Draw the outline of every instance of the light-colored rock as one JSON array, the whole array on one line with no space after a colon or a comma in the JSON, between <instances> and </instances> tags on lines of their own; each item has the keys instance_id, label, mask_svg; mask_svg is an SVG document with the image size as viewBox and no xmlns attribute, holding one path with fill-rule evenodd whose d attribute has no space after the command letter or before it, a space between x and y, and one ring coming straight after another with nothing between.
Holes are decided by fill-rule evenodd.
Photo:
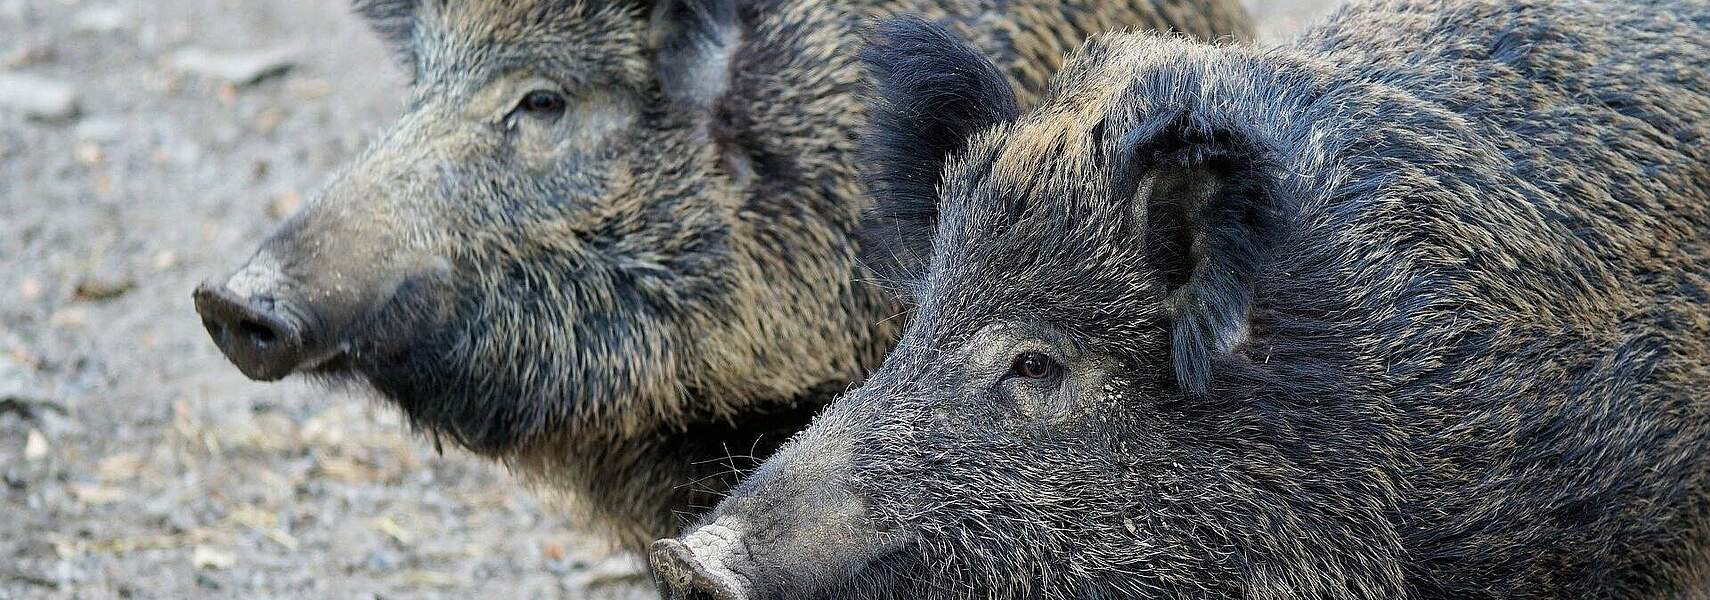
<instances>
[{"instance_id":1,"label":"light-colored rock","mask_svg":"<svg viewBox=\"0 0 1710 600\"><path fill-rule=\"evenodd\" d=\"M125 123L121 119L110 116L103 116L99 117L91 117L81 120L75 128L74 134L77 139L84 141L105 143L118 141L123 137L125 130Z\"/></svg>"},{"instance_id":2,"label":"light-colored rock","mask_svg":"<svg viewBox=\"0 0 1710 600\"><path fill-rule=\"evenodd\" d=\"M189 74L239 85L247 85L284 72L295 66L296 50L288 48L276 48L252 50L214 50L205 48L189 47L178 50L170 57L169 63L172 68Z\"/></svg>"},{"instance_id":3,"label":"light-colored rock","mask_svg":"<svg viewBox=\"0 0 1710 600\"><path fill-rule=\"evenodd\" d=\"M68 83L36 75L20 73L0 73L0 111L15 112L31 118L50 120L66 119L76 116L78 109L78 97L75 89Z\"/></svg>"},{"instance_id":4,"label":"light-colored rock","mask_svg":"<svg viewBox=\"0 0 1710 600\"><path fill-rule=\"evenodd\" d=\"M45 437L39 430L30 429L26 437L26 442L24 450L24 456L27 461L34 462L38 461L46 457L49 451L48 443Z\"/></svg>"},{"instance_id":5,"label":"light-colored rock","mask_svg":"<svg viewBox=\"0 0 1710 600\"><path fill-rule=\"evenodd\" d=\"M198 545L193 548L191 562L198 569L221 570L233 567L237 561L236 555L231 552L204 545Z\"/></svg>"},{"instance_id":6,"label":"light-colored rock","mask_svg":"<svg viewBox=\"0 0 1710 600\"><path fill-rule=\"evenodd\" d=\"M77 31L93 33L112 33L126 28L132 21L130 12L120 6L102 5L86 8L76 13L72 18L72 26Z\"/></svg>"}]
</instances>

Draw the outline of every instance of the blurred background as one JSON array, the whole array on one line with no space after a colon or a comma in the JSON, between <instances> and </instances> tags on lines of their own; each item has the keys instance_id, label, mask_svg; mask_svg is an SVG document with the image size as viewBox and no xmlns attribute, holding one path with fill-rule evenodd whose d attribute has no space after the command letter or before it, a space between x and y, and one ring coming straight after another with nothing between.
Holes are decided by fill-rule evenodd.
<instances>
[{"instance_id":1,"label":"blurred background","mask_svg":"<svg viewBox=\"0 0 1710 600\"><path fill-rule=\"evenodd\" d=\"M397 413L356 391L323 389L299 382L260 384L245 380L208 341L189 300L199 279L236 264L392 117L402 104L404 80L344 0L0 0L0 597L462 597L503 593L506 597L641 598L639 563L612 555L518 485L502 468L449 448L444 455L403 426ZM1335 0L1247 0L1266 42L1278 42L1326 12Z\"/></svg>"}]
</instances>

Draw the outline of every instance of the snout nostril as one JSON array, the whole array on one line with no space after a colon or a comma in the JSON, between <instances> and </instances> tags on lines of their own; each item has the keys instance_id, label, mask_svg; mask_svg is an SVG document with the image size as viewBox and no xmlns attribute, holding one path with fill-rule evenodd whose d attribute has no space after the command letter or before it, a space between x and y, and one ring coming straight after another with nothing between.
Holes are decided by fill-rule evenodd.
<instances>
[{"instance_id":1,"label":"snout nostril","mask_svg":"<svg viewBox=\"0 0 1710 600\"><path fill-rule=\"evenodd\" d=\"M280 302L270 295L245 296L220 283L200 285L193 296L205 327L223 354L246 375L253 379L271 381L285 377L295 371L303 361L305 353L302 329L292 321Z\"/></svg>"},{"instance_id":2,"label":"snout nostril","mask_svg":"<svg viewBox=\"0 0 1710 600\"><path fill-rule=\"evenodd\" d=\"M240 334L248 338L259 348L264 349L275 343L278 338L278 333L272 328L259 322L249 319L243 319L237 324L237 329Z\"/></svg>"}]
</instances>

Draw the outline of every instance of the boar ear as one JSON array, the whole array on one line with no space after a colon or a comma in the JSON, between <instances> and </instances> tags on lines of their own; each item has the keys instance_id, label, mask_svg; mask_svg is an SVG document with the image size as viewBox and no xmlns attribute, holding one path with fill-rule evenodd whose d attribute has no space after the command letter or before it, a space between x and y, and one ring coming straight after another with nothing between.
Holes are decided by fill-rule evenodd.
<instances>
[{"instance_id":1,"label":"boar ear","mask_svg":"<svg viewBox=\"0 0 1710 600\"><path fill-rule=\"evenodd\" d=\"M716 100L727 91L730 79L729 64L741 38L736 0L655 0L652 16L652 44L656 51L654 69L663 94L673 105L690 111L708 112Z\"/></svg>"},{"instance_id":2,"label":"boar ear","mask_svg":"<svg viewBox=\"0 0 1710 600\"><path fill-rule=\"evenodd\" d=\"M1119 141L1115 172L1116 197L1134 197L1134 220L1143 232L1148 260L1169 291L1165 307L1171 320L1172 361L1178 386L1190 393L1204 393L1209 389L1214 361L1230 354L1248 337L1254 284L1259 267L1286 224L1261 154L1248 142L1235 135L1182 119L1164 125L1137 129Z\"/></svg>"},{"instance_id":3,"label":"boar ear","mask_svg":"<svg viewBox=\"0 0 1710 600\"><path fill-rule=\"evenodd\" d=\"M863 217L861 236L864 262L882 278L896 282L912 282L923 277L938 219L938 194L943 170L949 157L964 149L970 137L990 127L1014 120L1020 110L1008 77L984 55L941 26L917 17L900 17L877 24L860 56L872 81L875 98L869 103L870 124L862 143L862 162L874 204Z\"/></svg>"},{"instance_id":4,"label":"boar ear","mask_svg":"<svg viewBox=\"0 0 1710 600\"><path fill-rule=\"evenodd\" d=\"M414 60L413 54L409 49L412 43L420 0L353 0L353 8L356 13L368 22L369 26L394 52L402 63L409 66Z\"/></svg>"}]
</instances>

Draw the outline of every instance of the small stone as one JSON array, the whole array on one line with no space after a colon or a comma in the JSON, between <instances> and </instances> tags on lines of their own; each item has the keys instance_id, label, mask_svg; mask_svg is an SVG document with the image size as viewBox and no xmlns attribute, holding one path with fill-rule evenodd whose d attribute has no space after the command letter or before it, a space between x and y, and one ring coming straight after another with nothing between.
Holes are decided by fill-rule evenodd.
<instances>
[{"instance_id":1,"label":"small stone","mask_svg":"<svg viewBox=\"0 0 1710 600\"><path fill-rule=\"evenodd\" d=\"M155 270L160 271L169 270L178 264L178 258L176 253L171 250L165 250L160 252L155 256L153 264Z\"/></svg>"},{"instance_id":2,"label":"small stone","mask_svg":"<svg viewBox=\"0 0 1710 600\"><path fill-rule=\"evenodd\" d=\"M80 307L67 307L51 313L48 318L49 324L55 327L69 329L78 329L86 325L88 320L88 312Z\"/></svg>"},{"instance_id":3,"label":"small stone","mask_svg":"<svg viewBox=\"0 0 1710 600\"><path fill-rule=\"evenodd\" d=\"M136 285L134 280L128 277L121 277L94 275L89 275L80 280L76 285L74 293L77 299L89 301L100 301L113 299L121 296L135 289Z\"/></svg>"},{"instance_id":4,"label":"small stone","mask_svg":"<svg viewBox=\"0 0 1710 600\"><path fill-rule=\"evenodd\" d=\"M33 278L25 278L20 285L20 295L23 300L28 301L32 301L37 299L41 296L43 291L41 283L37 280Z\"/></svg>"},{"instance_id":5,"label":"small stone","mask_svg":"<svg viewBox=\"0 0 1710 600\"><path fill-rule=\"evenodd\" d=\"M236 564L236 556L228 551L220 550L209 546L197 545L192 552L192 563L198 569L219 570L228 569Z\"/></svg>"},{"instance_id":6,"label":"small stone","mask_svg":"<svg viewBox=\"0 0 1710 600\"><path fill-rule=\"evenodd\" d=\"M83 120L78 124L74 132L76 138L88 142L112 142L120 140L124 134L124 124L122 120L110 116L106 117L94 117Z\"/></svg>"},{"instance_id":7,"label":"small stone","mask_svg":"<svg viewBox=\"0 0 1710 600\"><path fill-rule=\"evenodd\" d=\"M74 29L81 32L96 33L112 33L123 29L131 22L131 16L127 10L117 6L94 6L78 12L72 18L72 25Z\"/></svg>"},{"instance_id":8,"label":"small stone","mask_svg":"<svg viewBox=\"0 0 1710 600\"><path fill-rule=\"evenodd\" d=\"M305 100L316 100L331 94L334 88L330 83L320 79L294 79L286 83L286 91L296 99Z\"/></svg>"},{"instance_id":9,"label":"small stone","mask_svg":"<svg viewBox=\"0 0 1710 600\"><path fill-rule=\"evenodd\" d=\"M228 83L220 86L216 92L216 97L220 103L224 106L230 107L236 104L238 97L238 86Z\"/></svg>"},{"instance_id":10,"label":"small stone","mask_svg":"<svg viewBox=\"0 0 1710 600\"><path fill-rule=\"evenodd\" d=\"M145 464L145 459L140 453L132 452L123 452L106 457L96 464L96 476L103 481L122 481L134 478L141 472Z\"/></svg>"},{"instance_id":11,"label":"small stone","mask_svg":"<svg viewBox=\"0 0 1710 600\"><path fill-rule=\"evenodd\" d=\"M301 196L295 192L288 191L275 197L267 204L267 215L274 219L282 219L293 215L301 208L302 202Z\"/></svg>"},{"instance_id":12,"label":"small stone","mask_svg":"<svg viewBox=\"0 0 1710 600\"><path fill-rule=\"evenodd\" d=\"M91 143L81 143L76 146L74 150L74 154L78 162L85 166L96 166L103 162L104 158L104 153L99 145Z\"/></svg>"},{"instance_id":13,"label":"small stone","mask_svg":"<svg viewBox=\"0 0 1710 600\"><path fill-rule=\"evenodd\" d=\"M34 75L19 73L0 73L0 110L19 113L29 118L43 120L60 120L74 118L79 111L77 94L74 88L68 83Z\"/></svg>"},{"instance_id":14,"label":"small stone","mask_svg":"<svg viewBox=\"0 0 1710 600\"><path fill-rule=\"evenodd\" d=\"M287 71L295 65L294 59L295 51L287 48L276 48L247 51L222 51L193 47L180 49L171 56L168 63L175 69L206 78L214 79L237 85L248 85Z\"/></svg>"},{"instance_id":15,"label":"small stone","mask_svg":"<svg viewBox=\"0 0 1710 600\"><path fill-rule=\"evenodd\" d=\"M76 500L86 505L97 506L111 505L125 499L127 495L123 489L115 487L92 483L70 483L64 487Z\"/></svg>"},{"instance_id":16,"label":"small stone","mask_svg":"<svg viewBox=\"0 0 1710 600\"><path fill-rule=\"evenodd\" d=\"M14 69L48 61L54 54L51 46L39 44L26 44L11 50L0 56L0 68Z\"/></svg>"},{"instance_id":17,"label":"small stone","mask_svg":"<svg viewBox=\"0 0 1710 600\"><path fill-rule=\"evenodd\" d=\"M24 456L27 461L34 462L38 461L46 457L49 450L47 441L45 437L39 430L31 429L26 436L26 441L24 449Z\"/></svg>"},{"instance_id":18,"label":"small stone","mask_svg":"<svg viewBox=\"0 0 1710 600\"><path fill-rule=\"evenodd\" d=\"M263 135L268 135L276 131L280 124L284 122L286 114L283 111L275 108L271 108L262 111L256 118L255 125L256 131Z\"/></svg>"}]
</instances>

